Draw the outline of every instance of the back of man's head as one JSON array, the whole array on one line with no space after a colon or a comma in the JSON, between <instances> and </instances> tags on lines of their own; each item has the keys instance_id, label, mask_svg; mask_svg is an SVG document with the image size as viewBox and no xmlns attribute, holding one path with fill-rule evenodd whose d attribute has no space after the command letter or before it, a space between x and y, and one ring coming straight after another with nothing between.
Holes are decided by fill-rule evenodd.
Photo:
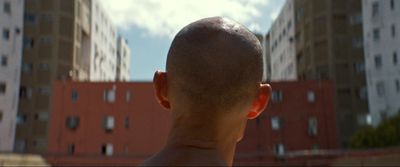
<instances>
[{"instance_id":1,"label":"back of man's head","mask_svg":"<svg viewBox=\"0 0 400 167\"><path fill-rule=\"evenodd\" d=\"M257 38L247 29L241 25L228 19L219 17L201 19L183 28L176 36L173 41L168 54L167 63L167 72L169 96L176 99L177 104L182 98L191 105L205 110L214 111L219 111L228 110L235 106L245 103L250 103L256 96L262 77L262 53L261 46Z\"/></svg>"}]
</instances>

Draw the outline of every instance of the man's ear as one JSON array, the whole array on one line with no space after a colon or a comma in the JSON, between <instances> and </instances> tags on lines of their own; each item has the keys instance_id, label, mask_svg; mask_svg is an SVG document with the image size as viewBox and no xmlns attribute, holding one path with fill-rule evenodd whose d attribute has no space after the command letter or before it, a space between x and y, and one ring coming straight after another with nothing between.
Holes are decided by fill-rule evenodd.
<instances>
[{"instance_id":1,"label":"man's ear","mask_svg":"<svg viewBox=\"0 0 400 167\"><path fill-rule=\"evenodd\" d=\"M155 94L158 101L164 108L168 110L171 108L170 103L168 97L168 91L167 78L167 74L166 72L156 71L154 75L153 82L155 90Z\"/></svg>"},{"instance_id":2,"label":"man's ear","mask_svg":"<svg viewBox=\"0 0 400 167\"><path fill-rule=\"evenodd\" d=\"M254 119L258 117L265 109L269 101L271 95L272 89L270 85L268 84L260 84L258 94L254 100L251 108L247 116L249 120L250 119Z\"/></svg>"}]
</instances>

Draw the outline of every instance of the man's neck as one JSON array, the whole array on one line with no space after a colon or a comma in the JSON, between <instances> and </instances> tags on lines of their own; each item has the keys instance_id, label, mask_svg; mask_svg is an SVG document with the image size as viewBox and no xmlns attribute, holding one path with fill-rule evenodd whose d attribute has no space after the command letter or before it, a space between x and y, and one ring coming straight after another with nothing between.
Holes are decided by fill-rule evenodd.
<instances>
[{"instance_id":1,"label":"man's neck","mask_svg":"<svg viewBox=\"0 0 400 167\"><path fill-rule=\"evenodd\" d=\"M189 127L191 126L180 126L176 124L172 128L167 144L166 149L186 149L215 151L223 160L228 166L232 166L235 151L237 140L234 135L228 135L223 138L216 136L212 133L205 132L201 134L201 131L207 131L203 128L195 129ZM192 132L197 131L197 134ZM208 130L211 131L213 130Z\"/></svg>"}]
</instances>

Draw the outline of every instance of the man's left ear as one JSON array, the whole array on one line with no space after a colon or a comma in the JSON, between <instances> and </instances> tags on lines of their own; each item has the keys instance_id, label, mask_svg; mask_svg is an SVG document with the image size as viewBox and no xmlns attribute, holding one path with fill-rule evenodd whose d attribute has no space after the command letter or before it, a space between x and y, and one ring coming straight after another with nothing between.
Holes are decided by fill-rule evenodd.
<instances>
[{"instance_id":1,"label":"man's left ear","mask_svg":"<svg viewBox=\"0 0 400 167\"><path fill-rule=\"evenodd\" d=\"M258 94L254 100L251 108L247 115L248 119L254 119L258 117L265 109L269 101L271 95L272 89L270 85L268 84L260 84L259 90Z\"/></svg>"},{"instance_id":2,"label":"man's left ear","mask_svg":"<svg viewBox=\"0 0 400 167\"><path fill-rule=\"evenodd\" d=\"M154 75L153 82L155 90L156 97L160 105L162 105L165 109L169 110L171 108L170 103L168 97L168 91L167 78L167 74L166 72L156 71Z\"/></svg>"}]
</instances>

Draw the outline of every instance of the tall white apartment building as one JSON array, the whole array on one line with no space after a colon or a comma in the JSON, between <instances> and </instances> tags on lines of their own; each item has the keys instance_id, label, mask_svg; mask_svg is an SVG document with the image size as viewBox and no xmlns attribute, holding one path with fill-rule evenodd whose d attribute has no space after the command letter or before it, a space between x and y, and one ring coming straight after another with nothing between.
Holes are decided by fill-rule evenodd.
<instances>
[{"instance_id":1,"label":"tall white apartment building","mask_svg":"<svg viewBox=\"0 0 400 167\"><path fill-rule=\"evenodd\" d=\"M16 123L19 95L20 75L22 52L23 26L24 0L0 0L0 29L1 33L0 42L0 151L12 151L14 142Z\"/></svg>"},{"instance_id":2,"label":"tall white apartment building","mask_svg":"<svg viewBox=\"0 0 400 167\"><path fill-rule=\"evenodd\" d=\"M98 0L91 0L91 9L92 16L91 25L91 42L90 65L90 81L113 81L116 79L117 61L117 32L115 27L111 19L112 18L107 15L106 11Z\"/></svg>"},{"instance_id":3,"label":"tall white apartment building","mask_svg":"<svg viewBox=\"0 0 400 167\"><path fill-rule=\"evenodd\" d=\"M120 36L118 37L117 46L117 55L116 78L117 76L116 80L119 81L129 81L130 79L130 48L129 48L127 40Z\"/></svg>"},{"instance_id":4,"label":"tall white apartment building","mask_svg":"<svg viewBox=\"0 0 400 167\"><path fill-rule=\"evenodd\" d=\"M285 4L283 8L280 13L276 19L272 24L269 34L270 34L270 49L271 81L293 80L297 80L296 64L295 39L294 16L294 0L288 0Z\"/></svg>"},{"instance_id":5,"label":"tall white apartment building","mask_svg":"<svg viewBox=\"0 0 400 167\"><path fill-rule=\"evenodd\" d=\"M270 36L268 32L264 37L263 40L262 44L263 50L263 81L270 81L271 79L271 67L270 62L271 64L270 55Z\"/></svg>"},{"instance_id":6,"label":"tall white apartment building","mask_svg":"<svg viewBox=\"0 0 400 167\"><path fill-rule=\"evenodd\" d=\"M399 60L400 50L400 1L396 0L363 0L363 17L365 61L366 61L367 85L368 91L369 107L373 125L377 125L384 119L400 111L400 64Z\"/></svg>"}]
</instances>

